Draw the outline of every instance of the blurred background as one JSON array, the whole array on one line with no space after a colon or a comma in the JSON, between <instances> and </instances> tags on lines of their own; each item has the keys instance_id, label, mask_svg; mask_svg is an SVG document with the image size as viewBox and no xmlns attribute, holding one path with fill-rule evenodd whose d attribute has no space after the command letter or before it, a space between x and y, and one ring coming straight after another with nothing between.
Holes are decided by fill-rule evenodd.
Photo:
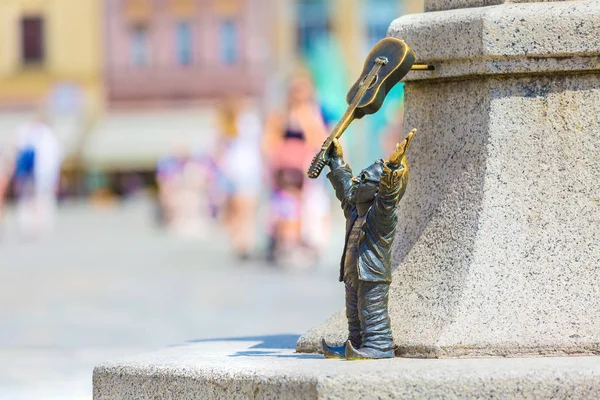
<instances>
[{"instance_id":1,"label":"blurred background","mask_svg":"<svg viewBox=\"0 0 600 400\"><path fill-rule=\"evenodd\" d=\"M336 281L344 237L344 221L324 174L315 181L305 178L306 166L346 108L345 94L359 74L370 48L386 34L390 21L404 14L423 11L422 0L0 0L0 398L91 398L91 368L106 359L201 339L286 334L292 339L343 306L343 286ZM403 86L396 86L378 113L355 122L342 139L346 160L357 170L388 154L402 136Z\"/></svg>"}]
</instances>

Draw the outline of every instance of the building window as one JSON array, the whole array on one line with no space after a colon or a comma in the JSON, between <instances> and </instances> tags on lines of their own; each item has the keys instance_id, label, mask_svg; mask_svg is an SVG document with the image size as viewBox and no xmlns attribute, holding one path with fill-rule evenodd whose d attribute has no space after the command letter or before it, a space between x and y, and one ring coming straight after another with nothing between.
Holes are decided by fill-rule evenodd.
<instances>
[{"instance_id":1,"label":"building window","mask_svg":"<svg viewBox=\"0 0 600 400\"><path fill-rule=\"evenodd\" d=\"M221 52L220 57L222 62L226 64L231 65L236 63L238 57L237 34L237 26L232 20L226 20L221 23L220 32L220 48Z\"/></svg>"},{"instance_id":2,"label":"building window","mask_svg":"<svg viewBox=\"0 0 600 400\"><path fill-rule=\"evenodd\" d=\"M297 5L298 26L297 39L298 39L297 46L299 53L305 56L312 52L317 45L328 38L330 34L330 30L329 4L324 0L298 0Z\"/></svg>"},{"instance_id":3,"label":"building window","mask_svg":"<svg viewBox=\"0 0 600 400\"><path fill-rule=\"evenodd\" d=\"M399 4L397 0L369 0L364 3L366 8L364 13L365 17L368 49L372 48L378 41L387 36L387 31L392 19L400 15Z\"/></svg>"},{"instance_id":4,"label":"building window","mask_svg":"<svg viewBox=\"0 0 600 400\"><path fill-rule=\"evenodd\" d=\"M41 64L44 60L44 20L40 17L24 17L21 21L21 37L22 61L24 65L33 64Z\"/></svg>"},{"instance_id":5,"label":"building window","mask_svg":"<svg viewBox=\"0 0 600 400\"><path fill-rule=\"evenodd\" d=\"M175 46L177 62L180 65L188 65L192 63L192 25L188 22L180 22L176 24L175 33Z\"/></svg>"},{"instance_id":6,"label":"building window","mask_svg":"<svg viewBox=\"0 0 600 400\"><path fill-rule=\"evenodd\" d=\"M146 26L142 25L138 25L133 27L131 31L131 61L133 65L138 66L143 66L148 65L149 57L149 49L148 30Z\"/></svg>"}]
</instances>

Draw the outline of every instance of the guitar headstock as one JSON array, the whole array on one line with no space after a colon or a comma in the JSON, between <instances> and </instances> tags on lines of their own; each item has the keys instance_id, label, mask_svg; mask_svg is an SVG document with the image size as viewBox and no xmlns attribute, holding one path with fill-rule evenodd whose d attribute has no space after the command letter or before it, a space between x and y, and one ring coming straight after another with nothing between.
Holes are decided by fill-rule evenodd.
<instances>
[{"instance_id":1,"label":"guitar headstock","mask_svg":"<svg viewBox=\"0 0 600 400\"><path fill-rule=\"evenodd\" d=\"M386 65L389 61L387 57L383 56L378 56L375 61L375 63L384 66L382 65Z\"/></svg>"},{"instance_id":2,"label":"guitar headstock","mask_svg":"<svg viewBox=\"0 0 600 400\"><path fill-rule=\"evenodd\" d=\"M308 177L312 179L316 179L321 173L324 168L327 164L325 157L325 150L321 149L321 151L315 155L311 162L310 166L307 173Z\"/></svg>"}]
</instances>

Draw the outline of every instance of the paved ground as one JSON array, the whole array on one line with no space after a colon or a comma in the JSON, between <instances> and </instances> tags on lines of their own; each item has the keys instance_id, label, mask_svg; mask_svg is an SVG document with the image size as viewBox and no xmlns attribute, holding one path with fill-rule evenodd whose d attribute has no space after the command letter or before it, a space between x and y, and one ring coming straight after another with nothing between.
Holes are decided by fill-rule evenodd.
<instances>
[{"instance_id":1,"label":"paved ground","mask_svg":"<svg viewBox=\"0 0 600 400\"><path fill-rule=\"evenodd\" d=\"M343 306L343 286L337 282L337 261L342 239L337 237L331 251L316 270L291 273L265 267L259 260L240 265L230 256L222 233L216 230L211 233L211 240L189 241L168 237L153 227L150 206L139 201L113 209L97 210L81 204L70 205L60 210L58 230L54 236L43 241L23 243L10 233L12 222L9 214L0 244L0 399L91 399L91 374L93 366L99 362L200 339L302 333Z\"/></svg>"}]
</instances>

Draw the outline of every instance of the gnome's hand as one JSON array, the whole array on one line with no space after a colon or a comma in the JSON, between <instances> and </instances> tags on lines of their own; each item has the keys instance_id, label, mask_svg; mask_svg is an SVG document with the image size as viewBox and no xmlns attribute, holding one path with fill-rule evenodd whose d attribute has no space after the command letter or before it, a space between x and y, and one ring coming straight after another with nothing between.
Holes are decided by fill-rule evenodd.
<instances>
[{"instance_id":1,"label":"gnome's hand","mask_svg":"<svg viewBox=\"0 0 600 400\"><path fill-rule=\"evenodd\" d=\"M387 163L390 168L395 168L395 169L399 168L406 153L407 152L413 137L416 132L416 129L413 129L408 135L405 140L400 143L396 144L396 149L391 155Z\"/></svg>"},{"instance_id":2,"label":"gnome's hand","mask_svg":"<svg viewBox=\"0 0 600 400\"><path fill-rule=\"evenodd\" d=\"M328 158L331 160L333 159L337 159L342 160L343 158L343 150L341 145L338 140L339 139L333 139L332 145L330 146L328 154Z\"/></svg>"}]
</instances>

